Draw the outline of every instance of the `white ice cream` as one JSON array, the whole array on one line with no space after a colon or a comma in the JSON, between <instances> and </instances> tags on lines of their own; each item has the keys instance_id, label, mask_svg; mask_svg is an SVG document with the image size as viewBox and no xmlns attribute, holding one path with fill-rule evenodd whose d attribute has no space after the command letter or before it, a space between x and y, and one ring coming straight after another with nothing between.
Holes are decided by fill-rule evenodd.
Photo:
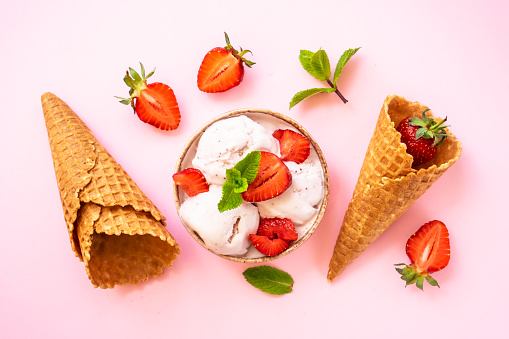
<instances>
[{"instance_id":1,"label":"white ice cream","mask_svg":"<svg viewBox=\"0 0 509 339\"><path fill-rule=\"evenodd\" d=\"M312 153L308 159L302 164L298 164L294 162L285 162L292 175L292 185L282 194L272 199L256 203L262 218L272 217L289 218L293 221L298 231L300 226L304 225L309 221L315 218L318 212L323 197L324 185L323 173L320 164L316 155Z\"/></svg>"},{"instance_id":2,"label":"white ice cream","mask_svg":"<svg viewBox=\"0 0 509 339\"><path fill-rule=\"evenodd\" d=\"M226 179L225 174L226 169L234 167L236 163L243 159L249 152L257 150L262 151L267 151L275 154L279 154L279 144L277 139L273 138L271 132L264 128L259 124L245 116L240 116L221 120L208 127L202 135L197 148L196 155L192 162L193 167L200 169L210 184L222 185Z\"/></svg>"},{"instance_id":3,"label":"white ice cream","mask_svg":"<svg viewBox=\"0 0 509 339\"><path fill-rule=\"evenodd\" d=\"M180 214L184 222L194 230L210 249L219 254L237 256L244 255L250 246L249 234L256 234L259 224L259 215L258 210L254 205L245 202L238 208L220 213L218 209L217 205L221 198L222 190L220 186L215 185L211 185L209 191L187 199L183 203L180 208Z\"/></svg>"}]
</instances>

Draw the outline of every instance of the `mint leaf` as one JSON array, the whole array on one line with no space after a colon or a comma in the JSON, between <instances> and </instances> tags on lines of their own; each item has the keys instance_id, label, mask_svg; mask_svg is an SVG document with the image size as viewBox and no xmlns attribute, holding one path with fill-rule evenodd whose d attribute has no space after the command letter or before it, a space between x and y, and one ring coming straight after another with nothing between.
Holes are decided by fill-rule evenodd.
<instances>
[{"instance_id":1,"label":"mint leaf","mask_svg":"<svg viewBox=\"0 0 509 339\"><path fill-rule=\"evenodd\" d=\"M253 151L248 154L232 168L226 170L226 181L223 185L222 190L222 196L218 204L218 209L221 213L228 210L234 209L241 205L243 201L241 193L247 191L249 183L253 182L256 177L261 157L261 151Z\"/></svg>"},{"instance_id":2,"label":"mint leaf","mask_svg":"<svg viewBox=\"0 0 509 339\"><path fill-rule=\"evenodd\" d=\"M313 76L319 80L324 81L328 80L331 74L330 63L327 55L324 50L321 49L312 55L310 65L313 70Z\"/></svg>"},{"instance_id":3,"label":"mint leaf","mask_svg":"<svg viewBox=\"0 0 509 339\"><path fill-rule=\"evenodd\" d=\"M261 151L252 151L243 159L236 164L234 168L240 172L242 177L246 179L248 184L253 182L257 175L260 161L261 157Z\"/></svg>"},{"instance_id":4,"label":"mint leaf","mask_svg":"<svg viewBox=\"0 0 509 339\"><path fill-rule=\"evenodd\" d=\"M236 185L234 191L236 193L241 193L246 191L248 187L248 182L246 178L240 177L238 182L236 182Z\"/></svg>"},{"instance_id":5,"label":"mint leaf","mask_svg":"<svg viewBox=\"0 0 509 339\"><path fill-rule=\"evenodd\" d=\"M331 93L335 91L335 89L333 88L314 88L302 91L301 91L296 94L295 94L290 103L290 109L299 103L303 100L315 94L322 93Z\"/></svg>"},{"instance_id":6,"label":"mint leaf","mask_svg":"<svg viewBox=\"0 0 509 339\"><path fill-rule=\"evenodd\" d=\"M220 213L224 212L228 210L234 209L241 205L243 201L241 194L235 192L235 185L229 182L224 182L222 189L222 196L218 204L218 209Z\"/></svg>"},{"instance_id":7,"label":"mint leaf","mask_svg":"<svg viewBox=\"0 0 509 339\"><path fill-rule=\"evenodd\" d=\"M321 92L330 93L335 92L342 101L346 104L348 101L337 88L337 82L343 68L350 59L360 48L350 49L344 52L337 63L333 79L333 81L330 80L331 72L329 59L326 52L321 49L314 53L307 50L300 50L299 60L304 69L320 81L326 81L331 88L329 89L323 89L315 88L299 92L293 97L290 103L290 109L301 101L314 94L321 93Z\"/></svg>"},{"instance_id":8,"label":"mint leaf","mask_svg":"<svg viewBox=\"0 0 509 339\"><path fill-rule=\"evenodd\" d=\"M314 76L313 73L313 69L311 66L311 57L312 57L314 53L308 50L301 50L299 55L299 59L301 64L305 70L309 73Z\"/></svg>"},{"instance_id":9,"label":"mint leaf","mask_svg":"<svg viewBox=\"0 0 509 339\"><path fill-rule=\"evenodd\" d=\"M243 273L243 274L247 282L264 292L275 295L281 295L292 292L294 281L292 277L288 273L270 266L260 266L248 268Z\"/></svg>"},{"instance_id":10,"label":"mint leaf","mask_svg":"<svg viewBox=\"0 0 509 339\"><path fill-rule=\"evenodd\" d=\"M334 75L333 84L336 89L337 87L337 81L342 71L342 70L346 64L351 58L360 48L360 47L353 49L349 49L344 52L338 61L335 71Z\"/></svg>"}]
</instances>

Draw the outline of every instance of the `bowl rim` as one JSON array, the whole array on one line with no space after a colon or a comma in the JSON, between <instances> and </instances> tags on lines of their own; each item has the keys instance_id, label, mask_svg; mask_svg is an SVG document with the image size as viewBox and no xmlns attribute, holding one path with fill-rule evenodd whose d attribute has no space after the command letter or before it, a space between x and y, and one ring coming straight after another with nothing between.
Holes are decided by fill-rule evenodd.
<instances>
[{"instance_id":1,"label":"bowl rim","mask_svg":"<svg viewBox=\"0 0 509 339\"><path fill-rule=\"evenodd\" d=\"M202 126L193 134L185 145L180 155L175 167L175 173L183 170L182 165L183 161L186 157L188 151L208 127L220 120L245 115L249 117L249 114L263 114L280 119L293 126L309 140L317 154L323 171L324 181L324 195L317 215L313 224L303 236L284 251L274 256L265 256L254 258L246 258L219 254L210 249L204 242L182 219L180 215L180 209L179 188L173 181L173 190L175 205L181 222L191 236L202 246L210 252L221 257L232 261L246 263L258 263L272 261L288 254L295 250L308 240L315 231L323 217L328 203L330 190L329 175L327 163L320 147L308 131L300 124L291 118L283 114L266 109L256 108L246 108L244 109L237 109L228 111L215 117Z\"/></svg>"}]
</instances>

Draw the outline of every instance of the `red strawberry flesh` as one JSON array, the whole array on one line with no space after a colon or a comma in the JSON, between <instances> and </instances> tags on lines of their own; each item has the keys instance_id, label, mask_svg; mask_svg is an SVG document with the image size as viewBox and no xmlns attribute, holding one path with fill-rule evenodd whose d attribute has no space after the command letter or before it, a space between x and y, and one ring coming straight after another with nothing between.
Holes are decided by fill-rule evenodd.
<instances>
[{"instance_id":1,"label":"red strawberry flesh","mask_svg":"<svg viewBox=\"0 0 509 339\"><path fill-rule=\"evenodd\" d=\"M260 224L258 228L257 235L267 236L270 239L280 239L289 241L298 240L298 234L295 229L293 222L288 218L264 218L260 220Z\"/></svg>"},{"instance_id":2,"label":"red strawberry flesh","mask_svg":"<svg viewBox=\"0 0 509 339\"><path fill-rule=\"evenodd\" d=\"M293 180L291 174L288 168L279 157L274 154L269 152L261 151L261 157L257 175L253 182L249 184L248 189L244 192L242 194L243 199L248 202L258 202L267 200L278 196L287 190Z\"/></svg>"},{"instance_id":3,"label":"red strawberry flesh","mask_svg":"<svg viewBox=\"0 0 509 339\"><path fill-rule=\"evenodd\" d=\"M188 168L174 174L172 177L175 183L176 184L181 187L188 196L192 197L209 190L209 185L206 180L203 174L200 170L193 168Z\"/></svg>"},{"instance_id":4,"label":"red strawberry flesh","mask_svg":"<svg viewBox=\"0 0 509 339\"><path fill-rule=\"evenodd\" d=\"M293 161L299 164L305 161L308 157L310 153L310 143L308 139L301 134L296 132L292 130L286 129L284 130L280 129L273 132L273 137L277 139L280 142L281 158L284 161Z\"/></svg>"},{"instance_id":5,"label":"red strawberry flesh","mask_svg":"<svg viewBox=\"0 0 509 339\"><path fill-rule=\"evenodd\" d=\"M155 82L148 85L140 93L136 100L135 110L140 120L153 126L163 130L174 130L180 125L181 117L177 101L173 91L170 87L162 83Z\"/></svg>"},{"instance_id":6,"label":"red strawberry flesh","mask_svg":"<svg viewBox=\"0 0 509 339\"><path fill-rule=\"evenodd\" d=\"M268 256L273 256L278 254L285 250L289 247L288 241L281 239L270 239L266 236L251 234L249 234L250 240L254 247L261 253Z\"/></svg>"},{"instance_id":7,"label":"red strawberry flesh","mask_svg":"<svg viewBox=\"0 0 509 339\"><path fill-rule=\"evenodd\" d=\"M409 238L406 247L406 252L417 272L421 274L429 274L440 270L444 268L448 265L450 258L450 247L449 234L445 224L437 220L433 220L420 227L418 231Z\"/></svg>"},{"instance_id":8,"label":"red strawberry flesh","mask_svg":"<svg viewBox=\"0 0 509 339\"><path fill-rule=\"evenodd\" d=\"M232 54L232 52L220 47L216 47L207 53L200 67L198 74L198 86L200 90L210 93L226 91L240 84L243 79L244 73L244 68L242 62Z\"/></svg>"}]
</instances>

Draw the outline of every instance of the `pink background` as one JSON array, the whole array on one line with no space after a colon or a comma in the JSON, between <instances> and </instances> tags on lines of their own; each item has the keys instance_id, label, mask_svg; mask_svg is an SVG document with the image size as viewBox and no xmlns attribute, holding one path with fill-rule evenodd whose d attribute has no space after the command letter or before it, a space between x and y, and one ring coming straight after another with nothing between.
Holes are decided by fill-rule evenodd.
<instances>
[{"instance_id":1,"label":"pink background","mask_svg":"<svg viewBox=\"0 0 509 339\"><path fill-rule=\"evenodd\" d=\"M240 336L244 338L290 336L358 338L424 336L463 338L494 337L506 328L508 235L506 212L509 192L507 149L509 54L509 3L505 1L265 1L247 2L214 0L196 4L192 1L13 1L3 4L0 37L2 124L0 136L3 147L1 164L0 311L0 338L50 337L55 338L128 337L222 338ZM330 170L331 196L324 218L313 236L295 252L270 264L291 273L295 281L293 293L278 297L262 293L245 282L242 273L250 265L235 263L212 255L195 242L180 223L173 200L171 177L177 158L188 138L208 120L231 109L260 107L286 114L303 125L315 138L323 150ZM169 230L181 245L182 254L164 274L143 284L106 290L93 289L82 264L72 253L65 228L39 96L49 90L67 102L93 131L95 135L167 217ZM332 284L325 280L330 256L383 100L388 94L398 94L432 107L434 114L447 117L463 147L462 158ZM140 122L129 108L118 103L114 95L128 95L122 77L129 66L137 68L140 60L148 68L158 67L152 81L168 82L177 95L184 120L175 132L162 132ZM442 288L425 285L424 293L413 286L405 288L392 264L408 261L403 248L407 239L421 224L433 219L440 219L450 228L452 253L450 266L434 275ZM247 70L241 86L223 94L210 95L197 90L196 75L202 58L210 48L224 45L223 32L227 31L234 46L252 50L255 67ZM298 62L299 49L325 49L334 66L344 49L362 47L347 65L339 81L339 88L349 101L345 106L336 95L317 95L288 110L289 101L297 91L323 85L304 71Z\"/></svg>"}]
</instances>

